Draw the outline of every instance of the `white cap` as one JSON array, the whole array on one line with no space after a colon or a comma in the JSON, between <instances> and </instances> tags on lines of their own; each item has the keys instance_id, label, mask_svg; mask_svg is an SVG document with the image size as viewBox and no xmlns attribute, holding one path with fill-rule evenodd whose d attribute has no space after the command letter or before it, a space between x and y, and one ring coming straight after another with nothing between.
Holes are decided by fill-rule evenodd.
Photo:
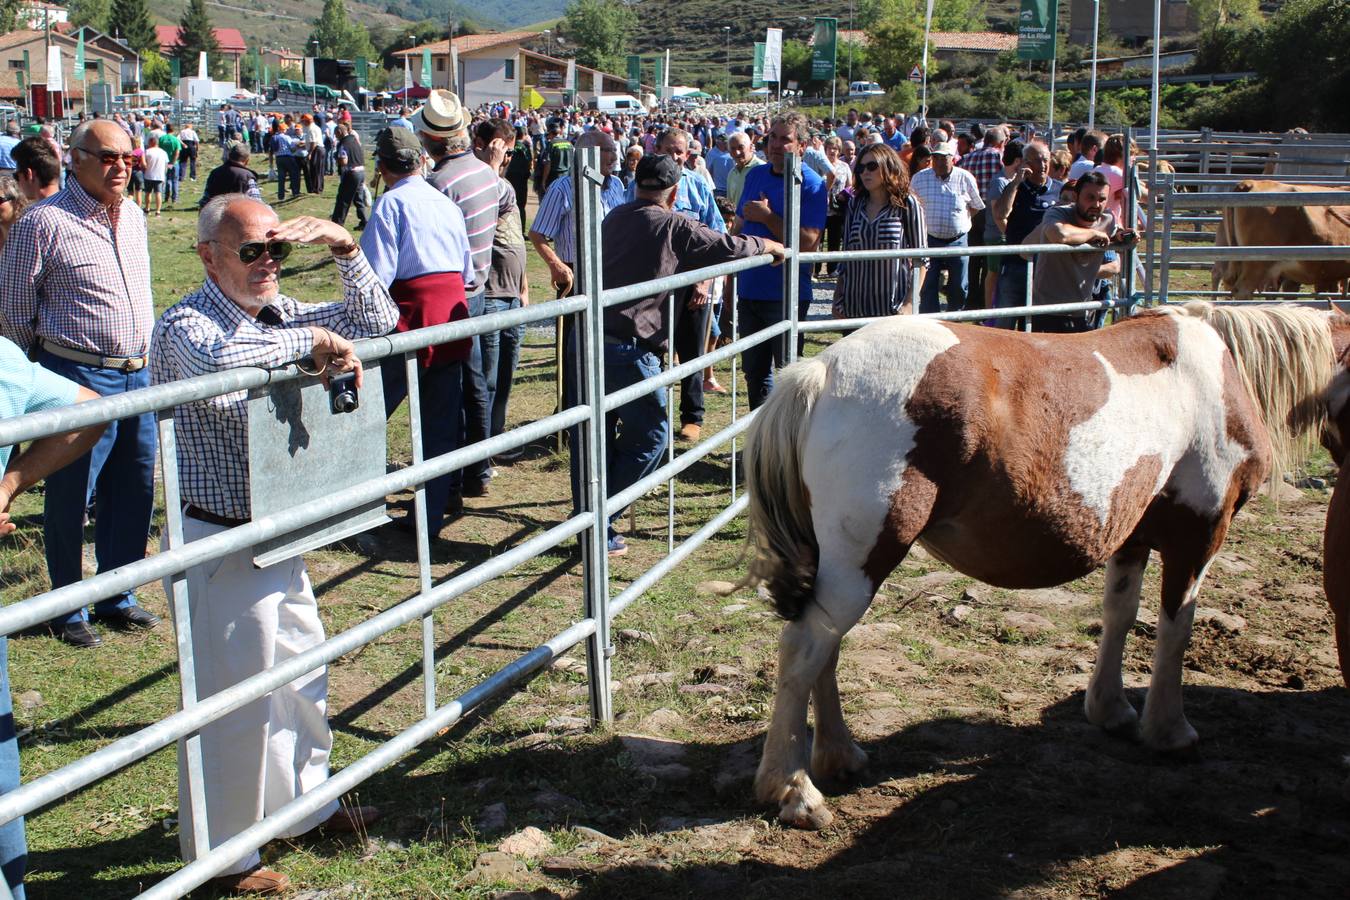
<instances>
[{"instance_id":1,"label":"white cap","mask_svg":"<svg viewBox=\"0 0 1350 900\"><path fill-rule=\"evenodd\" d=\"M954 158L957 154L957 147L955 142L951 141L947 141L939 144L931 150L933 155L943 155L950 156Z\"/></svg>"}]
</instances>

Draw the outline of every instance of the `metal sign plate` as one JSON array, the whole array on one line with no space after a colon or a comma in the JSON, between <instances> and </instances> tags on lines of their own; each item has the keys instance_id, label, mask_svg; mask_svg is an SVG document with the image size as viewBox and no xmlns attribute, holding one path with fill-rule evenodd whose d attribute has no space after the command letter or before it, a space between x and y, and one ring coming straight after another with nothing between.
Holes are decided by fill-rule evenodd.
<instances>
[{"instance_id":1,"label":"metal sign plate","mask_svg":"<svg viewBox=\"0 0 1350 900\"><path fill-rule=\"evenodd\" d=\"M374 363L365 369L359 407L350 413L332 414L327 389L315 378L293 380L248 391L248 432L251 505L255 519L322 497L338 487L380 477L386 473L386 425L380 365ZM254 547L254 565L265 567L389 522L382 499L365 506L354 508Z\"/></svg>"}]
</instances>

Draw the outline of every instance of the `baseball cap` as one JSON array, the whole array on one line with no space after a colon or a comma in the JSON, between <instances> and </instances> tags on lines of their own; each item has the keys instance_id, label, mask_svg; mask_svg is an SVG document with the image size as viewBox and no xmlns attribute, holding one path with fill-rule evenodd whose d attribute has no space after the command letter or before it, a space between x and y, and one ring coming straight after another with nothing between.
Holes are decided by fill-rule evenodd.
<instances>
[{"instance_id":1,"label":"baseball cap","mask_svg":"<svg viewBox=\"0 0 1350 900\"><path fill-rule=\"evenodd\" d=\"M420 159L422 151L419 139L413 131L400 127L388 127L380 131L376 137L376 152L378 157L389 162L415 163Z\"/></svg>"},{"instance_id":2,"label":"baseball cap","mask_svg":"<svg viewBox=\"0 0 1350 900\"><path fill-rule=\"evenodd\" d=\"M951 141L947 141L939 144L930 151L934 155L944 155L954 157L957 155L957 148L955 142Z\"/></svg>"},{"instance_id":3,"label":"baseball cap","mask_svg":"<svg viewBox=\"0 0 1350 900\"><path fill-rule=\"evenodd\" d=\"M681 176L680 167L672 157L661 155L647 155L640 160L636 168L635 177L638 188L646 190L656 190L667 189L678 184Z\"/></svg>"}]
</instances>

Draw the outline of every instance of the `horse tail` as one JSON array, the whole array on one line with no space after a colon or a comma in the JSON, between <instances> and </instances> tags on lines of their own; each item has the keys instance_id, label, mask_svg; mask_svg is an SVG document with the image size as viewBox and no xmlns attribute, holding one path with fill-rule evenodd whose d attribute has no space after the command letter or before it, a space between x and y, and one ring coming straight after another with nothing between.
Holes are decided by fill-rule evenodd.
<instances>
[{"instance_id":1,"label":"horse tail","mask_svg":"<svg viewBox=\"0 0 1350 900\"><path fill-rule=\"evenodd\" d=\"M1244 389L1254 402L1270 437L1273 478L1301 464L1314 448L1327 415L1320 397L1335 372L1336 361L1328 313L1303 307L1262 305L1222 307L1203 301L1193 301L1181 307L1184 313L1208 323L1219 335L1231 353Z\"/></svg>"},{"instance_id":2,"label":"horse tail","mask_svg":"<svg viewBox=\"0 0 1350 900\"><path fill-rule=\"evenodd\" d=\"M773 599L778 614L789 621L798 619L813 595L819 552L811 515L810 496L802 477L801 455L810 424L812 407L824 389L828 373L828 363L815 358L795 363L778 373L773 391L748 430L744 458L749 506L749 527L746 553L752 557L746 575L735 587L764 586Z\"/></svg>"}]
</instances>

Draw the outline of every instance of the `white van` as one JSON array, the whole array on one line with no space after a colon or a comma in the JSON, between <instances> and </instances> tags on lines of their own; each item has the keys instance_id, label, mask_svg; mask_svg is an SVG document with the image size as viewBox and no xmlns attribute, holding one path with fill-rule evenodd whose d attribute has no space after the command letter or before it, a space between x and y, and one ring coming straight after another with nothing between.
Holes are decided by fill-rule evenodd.
<instances>
[{"instance_id":1,"label":"white van","mask_svg":"<svg viewBox=\"0 0 1350 900\"><path fill-rule=\"evenodd\" d=\"M646 113L645 109L638 100L630 95L608 95L600 94L587 103L588 109L598 112L612 114L618 113L633 114Z\"/></svg>"},{"instance_id":2,"label":"white van","mask_svg":"<svg viewBox=\"0 0 1350 900\"><path fill-rule=\"evenodd\" d=\"M860 81L855 81L850 84L849 94L848 95L849 99L864 99L876 96L884 96L886 92L876 82Z\"/></svg>"}]
</instances>

